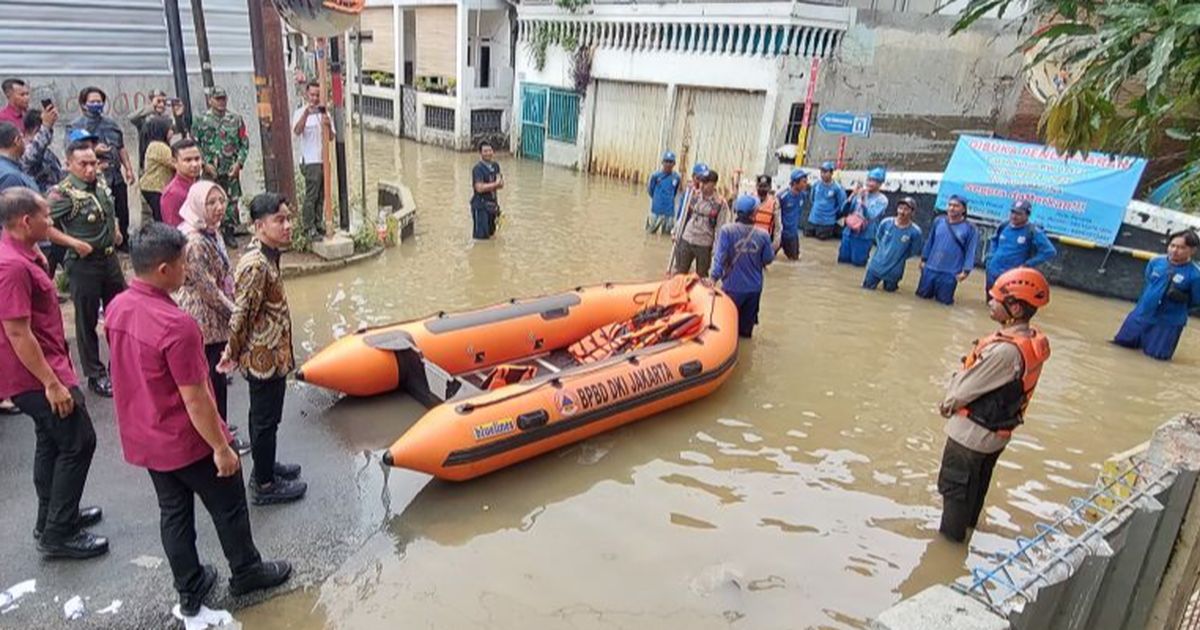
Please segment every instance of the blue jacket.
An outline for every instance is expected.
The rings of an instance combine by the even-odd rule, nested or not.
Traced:
[[[811,202],[811,193],[807,190],[801,193],[794,193],[789,186],[777,195],[781,213],[782,234],[785,236],[794,237],[798,235],[804,207]]]
[[[934,218],[929,236],[924,245],[921,258],[925,263],[925,268],[931,271],[956,274],[973,270],[979,239],[978,230],[967,220],[951,225],[944,214]]]
[[[850,200],[847,214],[859,213],[867,220],[867,224],[859,233],[853,233],[848,230],[844,233],[850,238],[874,241],[881,217],[887,210],[889,203],[888,197],[881,192],[867,194],[865,203],[862,198],[856,196]]]
[[[898,226],[894,218],[889,217],[882,221],[877,232],[874,251],[868,264],[868,271],[887,281],[898,281],[903,277],[906,259],[920,255],[922,249],[922,231],[914,222],[904,229]]]
[[[673,215],[675,198],[678,192],[681,181],[680,175],[676,172],[668,174],[660,170],[650,176],[647,186],[647,191],[652,200],[651,211],[654,215],[669,216]]]
[[[1030,223],[1020,228],[1015,228],[1008,222],[999,227],[990,240],[990,251],[986,266],[988,276],[994,278],[1011,269],[1021,266],[1035,267],[1053,258],[1058,252],[1041,228]]]
[[[1165,254],[1154,258],[1147,263],[1145,270],[1145,286],[1134,310],[1138,316],[1155,324],[1163,325],[1184,326],[1187,322],[1189,309],[1200,307],[1200,266],[1190,261],[1182,265],[1172,265]]]
[[[18,162],[12,160],[6,156],[0,155],[0,191],[15,187],[21,187],[28,188],[36,192],[40,192],[40,188],[34,179],[22,171]]]
[[[834,225],[846,201],[846,191],[835,181],[827,184],[819,180],[810,187],[811,207],[808,224],[813,225]]]
[[[766,232],[750,224],[735,222],[728,223],[721,227],[717,235],[711,273],[711,278],[715,281],[722,281],[722,286],[727,292],[749,293],[761,291],[763,287],[763,269],[775,258],[771,238]]]

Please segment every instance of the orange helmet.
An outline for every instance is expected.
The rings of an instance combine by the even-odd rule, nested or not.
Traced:
[[[989,292],[990,297],[1002,302],[1010,298],[1023,301],[1036,308],[1044,307],[1049,302],[1050,290],[1049,285],[1042,273],[1035,269],[1027,267],[1019,267],[1010,270],[1000,275]]]

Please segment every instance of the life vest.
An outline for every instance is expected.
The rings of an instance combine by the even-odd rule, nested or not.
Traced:
[[[629,320],[605,325],[571,345],[568,350],[579,363],[584,364],[601,361],[612,356],[651,346],[670,340],[689,337],[699,332],[702,319],[700,315],[687,310],[683,304],[667,306],[656,306],[646,309]]]
[[[531,379],[537,374],[538,370],[537,366],[524,365],[502,364],[493,368],[482,383],[482,390],[495,390],[508,385]]]
[[[962,360],[964,369],[969,369],[977,364],[986,348],[996,343],[1010,343],[1016,346],[1022,357],[1022,376],[981,396],[956,412],[991,431],[1006,435],[1023,422],[1024,414],[1038,382],[1043,365],[1050,355],[1050,347],[1047,337],[1038,329],[1030,327],[1029,334],[1008,334],[998,331],[978,341],[970,354]]]
[[[774,237],[774,232],[775,224],[774,220],[777,204],[777,199],[774,194],[770,194],[766,200],[760,202],[753,214],[753,224],[757,227],[763,229],[769,235]]]

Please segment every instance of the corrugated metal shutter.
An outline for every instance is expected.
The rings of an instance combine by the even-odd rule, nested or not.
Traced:
[[[389,8],[366,8],[361,15],[361,27],[363,31],[372,31],[373,41],[363,44],[363,71],[377,71],[394,72],[395,64],[393,54],[395,38],[393,32],[393,9]]]
[[[457,24],[455,7],[422,7],[415,9],[416,53],[416,76],[438,76],[453,79],[457,75],[456,59]]]
[[[598,80],[595,91],[595,121],[592,128],[591,157],[588,164],[591,172],[642,182],[659,166],[661,129],[666,101],[666,86],[604,80]]]
[[[743,169],[743,180],[754,176],[761,165],[758,159],[758,139],[766,96],[759,92],[678,87],[669,146],[678,153],[681,172],[689,172],[695,162],[704,162],[720,175],[722,185],[730,185],[735,169]]]
[[[0,65],[5,75],[75,75],[98,74],[145,75],[171,73],[162,0],[54,0],[43,2],[27,0],[0,0]],[[214,72],[236,72],[253,70],[246,0],[207,0],[203,5]],[[195,48],[193,23],[188,0],[180,0],[181,18],[190,74],[200,70]]]

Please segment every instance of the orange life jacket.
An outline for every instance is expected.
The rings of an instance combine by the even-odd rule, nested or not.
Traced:
[[[537,366],[523,365],[501,364],[492,369],[482,384],[482,389],[491,391],[515,383],[531,379],[537,374],[538,370]]]
[[[1012,429],[1023,423],[1024,414],[1039,380],[1043,365],[1050,355],[1050,347],[1047,337],[1038,329],[1030,327],[1029,334],[1009,334],[997,331],[978,341],[970,354],[962,360],[964,369],[969,369],[978,363],[985,349],[995,343],[1010,343],[1016,346],[1022,357],[1022,376],[980,397],[958,410],[958,414],[966,417],[987,429],[1003,434],[1011,434]]]
[[[700,315],[686,310],[679,305],[649,312],[654,317],[647,317],[645,312],[627,321],[605,325],[571,345],[568,350],[576,360],[582,364],[597,362],[612,356],[651,346],[665,341],[689,337],[699,332],[702,319]]]
[[[755,226],[760,228],[767,232],[770,236],[774,237],[774,232],[775,224],[774,219],[777,203],[777,197],[773,194],[769,194],[767,199],[759,203],[753,215],[753,222]]]

